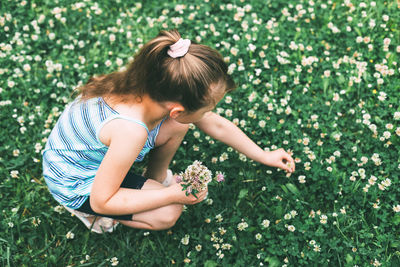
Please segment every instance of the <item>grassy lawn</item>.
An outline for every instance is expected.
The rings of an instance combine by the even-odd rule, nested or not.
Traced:
[[[0,115],[0,262],[0,266],[273,266],[400,266],[400,21],[400,4],[399,0],[375,1],[335,0],[223,1],[204,0],[182,1],[140,1],[2,0],[0,4]],[[82,223],[57,204],[48,191],[42,176],[41,153],[51,130],[75,88],[96,74],[109,73],[127,64],[141,46],[163,29],[177,28],[182,36],[217,49],[223,55],[238,86],[217,105],[216,112],[231,120],[264,149],[273,150],[281,147],[291,152],[296,160],[296,172],[291,175],[256,163],[192,127],[175,157],[171,169],[179,173],[195,160],[201,160],[212,172],[222,171],[226,182],[210,185],[208,200],[187,208],[175,226],[167,231],[151,232],[119,226],[114,233],[101,235],[89,232]],[[139,171],[145,164],[133,166]]]

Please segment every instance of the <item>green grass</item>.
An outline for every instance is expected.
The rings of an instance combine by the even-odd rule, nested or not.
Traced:
[[[0,138],[0,265],[6,266],[109,266],[117,261],[119,266],[181,266],[187,262],[191,266],[380,266],[400,266],[400,260],[400,200],[399,177],[400,169],[399,147],[400,123],[400,61],[400,7],[398,1],[290,1],[205,1],[193,0],[182,6],[183,1],[146,1],[142,4],[132,1],[48,1],[25,1],[3,0],[0,5],[0,124],[2,131]],[[61,210],[48,191],[41,174],[41,153],[47,137],[75,87],[95,74],[108,73],[128,63],[139,47],[165,28],[177,28],[183,36],[218,49],[226,60],[239,87],[218,105],[217,111],[240,126],[261,147],[271,149],[282,147],[292,152],[297,161],[296,172],[289,177],[281,171],[252,162],[221,143],[213,141],[203,134],[196,138],[190,130],[171,167],[176,172],[182,171],[195,160],[200,160],[213,171],[223,171],[227,177],[224,184],[209,186],[210,201],[188,207],[171,231],[151,232],[120,227],[113,234],[99,235],[90,233],[80,221]],[[68,231],[74,234],[73,239],[67,239]],[[187,234],[190,242],[181,242]],[[373,186],[371,176],[377,177]],[[112,33],[116,41],[109,41]]]

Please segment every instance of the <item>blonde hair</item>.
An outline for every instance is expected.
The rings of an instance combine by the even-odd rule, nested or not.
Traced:
[[[132,63],[123,72],[115,72],[95,78],[91,78],[87,83],[79,89],[82,99],[88,99],[92,97],[108,95],[108,94],[121,96],[131,94],[140,97],[147,93],[154,100],[159,102],[170,101],[178,102],[183,105],[186,110],[190,112],[195,111],[209,104],[212,99],[210,95],[210,89],[213,85],[215,90],[223,90],[226,92],[233,90],[236,86],[233,80],[227,73],[227,67],[221,55],[215,50],[207,46],[192,42],[187,53],[183,57],[173,58],[167,54],[169,47],[178,41],[181,37],[177,30],[171,30],[169,31],[161,31],[158,36],[151,40],[142,47],[136,55]]]

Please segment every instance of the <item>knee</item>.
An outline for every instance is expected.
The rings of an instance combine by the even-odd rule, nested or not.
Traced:
[[[163,216],[160,217],[156,226],[155,224],[155,229],[153,230],[165,230],[171,228],[175,225],[180,216],[182,212],[182,205],[172,205],[164,207],[164,209]]]

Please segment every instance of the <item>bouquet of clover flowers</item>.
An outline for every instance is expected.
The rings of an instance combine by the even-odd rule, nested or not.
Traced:
[[[208,185],[212,180],[212,172],[205,166],[201,162],[196,160],[190,165],[186,168],[185,172],[182,172],[178,175],[176,175],[176,182],[181,184],[184,189],[181,190],[186,191],[186,195],[192,194],[196,197],[196,193],[200,192],[206,189]],[[221,172],[217,172],[216,176],[214,178],[218,183],[224,181],[224,176]]]

